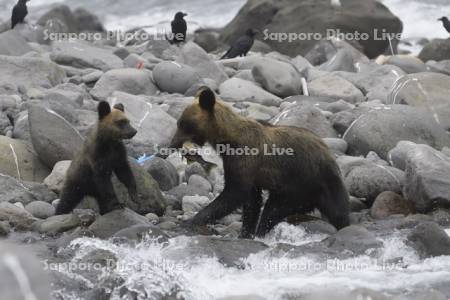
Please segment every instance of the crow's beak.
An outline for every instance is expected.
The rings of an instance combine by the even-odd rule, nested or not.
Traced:
[[[189,16],[188,15],[187,13],[183,13],[184,18],[185,16]]]
[[[436,20],[441,21],[444,20],[442,19],[444,18],[440,18]]]

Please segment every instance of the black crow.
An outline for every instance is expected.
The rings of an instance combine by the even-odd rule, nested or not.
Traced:
[[[444,27],[450,34],[450,22],[448,18],[447,17],[443,17],[437,20],[442,21]]]
[[[19,0],[17,4],[14,7],[12,11],[11,22],[11,29],[12,29],[19,23],[23,23],[26,16],[27,16],[28,12],[28,11],[26,3],[30,0]]]
[[[175,16],[173,21],[171,23],[172,32],[173,36],[171,41],[169,41],[173,44],[178,44],[185,41],[186,37],[187,30],[187,26],[186,22],[183,18],[188,15],[182,12],[178,12]]]
[[[245,35],[237,39],[237,40],[231,47],[224,55],[221,59],[230,58],[234,58],[238,56],[246,56],[252,47],[254,42],[254,39],[257,33],[258,32],[252,29],[248,29]]]

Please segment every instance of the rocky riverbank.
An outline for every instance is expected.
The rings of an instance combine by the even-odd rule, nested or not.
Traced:
[[[375,299],[449,299],[450,251],[450,96],[450,59],[437,44],[450,44],[449,40],[431,42],[418,58],[406,55],[377,56],[385,52],[365,45],[353,45],[337,40],[321,41],[308,48],[293,48],[284,54],[272,50],[273,45],[257,42],[250,56],[220,61],[221,43],[238,33],[232,29],[254,9],[271,11],[273,5],[266,1],[256,7],[250,2],[223,32],[203,31],[179,48],[163,40],[118,42],[104,39],[93,42],[78,40],[44,41],[38,30],[105,33],[96,17],[85,11],[72,12],[65,7],[56,8],[44,16],[39,30],[24,26],[0,34],[0,250],[0,274],[9,280],[0,282],[0,291],[9,290],[5,299],[17,299],[24,293],[23,280],[27,280],[36,299],[49,299],[49,293],[58,299],[328,299],[332,296],[341,299],[360,299],[363,295]],[[204,235],[184,231],[179,225],[213,200],[224,188],[221,158],[213,153],[198,161],[188,161],[175,152],[166,159],[152,157],[158,148],[167,146],[176,130],[176,121],[199,87],[208,85],[239,114],[275,124],[308,128],[324,139],[335,154],[351,198],[351,226],[338,231],[315,214],[311,216],[293,216],[275,228],[266,238],[254,241],[236,239],[242,225],[239,210],[205,229]],[[131,201],[122,185],[115,178],[114,183],[120,201],[128,207],[99,217],[95,201],[88,199],[70,215],[55,216],[55,209],[70,162],[97,119],[96,105],[99,100],[124,103],[127,115],[139,133],[126,144],[140,195],[138,202]],[[278,25],[277,17],[289,15],[288,7],[277,7],[283,13],[271,20]],[[220,47],[209,53],[203,49],[212,43]],[[27,251],[38,257],[35,261]]]

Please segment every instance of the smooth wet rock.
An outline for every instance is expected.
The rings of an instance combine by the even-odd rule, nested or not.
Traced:
[[[98,47],[84,42],[71,40],[73,41],[58,41],[53,43],[52,48],[52,52],[50,56],[52,60],[59,64],[80,68],[92,68],[101,70],[105,72],[112,69],[119,69],[124,67],[123,62],[120,58],[114,55],[111,50]]]
[[[224,100],[232,102],[241,102],[245,101],[252,102],[269,106],[279,106],[282,100],[278,97],[266,91],[260,87],[249,81],[244,80],[237,78],[232,78],[220,84],[219,90],[221,98]]]
[[[195,174],[191,176],[190,176],[188,181],[188,185],[198,188],[205,191],[210,192],[212,191],[212,187],[210,182],[208,180],[201,176]]]
[[[435,208],[444,207],[449,207],[450,203],[450,157],[447,156],[426,145],[417,145],[406,152],[406,173],[404,189],[404,194],[406,198],[414,203],[417,211],[422,213],[431,211]]]
[[[446,130],[450,131],[450,101],[448,100],[450,97],[450,91],[448,88],[450,85],[450,76],[436,73],[427,72],[412,74],[405,76],[398,80],[393,88],[389,98],[389,104],[404,104],[425,109],[431,117]]]
[[[399,193],[401,193],[404,184],[405,174],[400,170],[391,167],[387,167],[372,163],[366,160],[359,162],[355,162],[355,165],[342,168],[343,172],[344,182],[348,190],[351,195],[360,198],[364,198],[370,205],[375,200],[377,196],[383,192],[388,191]],[[338,158],[338,163],[340,163],[345,157]]]
[[[243,35],[246,29],[253,28],[261,31],[260,38],[276,51],[291,56],[304,55],[317,44],[317,38],[289,40],[288,33],[318,33],[323,37],[327,35],[327,30],[338,29],[344,33],[353,32],[368,34],[370,38],[366,40],[359,40],[363,52],[370,58],[374,58],[383,53],[390,47],[387,39],[374,40],[375,31],[381,34],[382,30],[391,33],[402,33],[402,21],[397,17],[384,5],[372,0],[362,1],[355,0],[347,1],[342,8],[336,8],[333,1],[315,2],[311,5],[302,1],[288,1],[250,0],[242,7],[237,15],[222,31],[222,40],[229,44],[236,40],[239,36]],[[271,38],[270,33],[286,33],[286,39],[281,41],[279,36]]]
[[[181,203],[184,196],[208,196],[209,192],[206,191],[198,188],[198,187],[193,186],[183,183],[185,184],[181,184],[174,188],[168,191],[167,190],[167,194],[173,196]]]
[[[0,186],[2,187],[0,190],[0,202],[8,202],[12,203],[19,202],[25,205],[31,202],[36,201],[43,201],[49,203],[58,197],[52,192],[44,185],[39,183],[21,181],[17,179],[0,173]]]
[[[190,66],[203,78],[209,78],[214,80],[218,85],[228,79],[228,77],[224,70],[217,65],[208,55],[202,48],[193,42],[187,42],[181,49],[180,54],[177,59],[177,62]]]
[[[25,210],[27,211],[35,217],[41,219],[46,219],[50,217],[55,215],[55,207],[54,207],[50,204],[46,202],[40,201],[33,201],[25,206]]]
[[[425,111],[421,109],[405,105],[393,105],[373,109],[359,117],[348,129],[344,135],[344,139],[348,142],[349,146],[348,154],[353,155],[366,155],[371,151],[376,152],[381,158],[386,159],[388,152],[396,146],[398,142],[405,140],[417,143],[423,143],[439,149],[450,144],[450,139],[447,134],[434,119]]]
[[[400,214],[405,216],[414,213],[414,206],[412,202],[406,200],[400,195],[390,191],[386,191],[377,196],[371,208],[371,217],[378,219],[382,218],[386,218],[392,215],[396,215]]]
[[[343,78],[331,74],[329,75],[325,75],[311,81],[308,85],[308,89],[311,96],[317,96],[333,98],[337,101],[342,99],[343,100],[350,103],[358,103],[364,101],[364,97],[363,93],[350,82]]]
[[[355,62],[354,62],[352,54],[350,50],[345,48],[343,49],[339,49],[335,55],[328,61],[320,66],[319,68],[320,70],[328,72],[339,71],[356,72],[356,69],[354,65]]]
[[[139,166],[134,159],[130,159],[129,161],[133,175],[136,181],[138,197],[136,201],[131,200],[128,194],[128,191],[122,183],[121,184],[115,175],[112,180],[116,194],[120,203],[122,203],[135,212],[144,215],[151,212],[160,215],[164,214],[167,204],[161,192],[157,183],[146,170]]]
[[[49,109],[38,106],[32,106],[29,110],[29,118],[28,116],[31,138],[34,148],[42,162],[49,168],[53,168],[56,163],[63,160],[72,160],[76,154],[82,147],[84,140],[80,133],[70,125],[68,121],[53,111]]]
[[[352,225],[338,231],[334,236],[329,237],[325,242],[327,243],[329,247],[336,249],[349,250],[356,254],[364,254],[367,250],[372,249],[377,249],[382,247],[383,243],[377,239],[375,235],[363,227],[355,225]]]
[[[178,173],[173,165],[164,159],[157,157],[155,157],[148,161],[143,164],[143,168],[147,170],[147,171],[158,183],[161,190],[165,191],[169,190],[178,185],[179,179]]]
[[[39,159],[35,153],[31,144],[4,136],[0,136],[0,173],[11,176],[20,180],[42,182],[45,177],[49,174],[49,170]]]
[[[20,35],[14,31],[10,30],[0,34],[0,55],[17,56],[21,56],[33,50],[28,44],[26,40]]]
[[[181,248],[176,248],[167,249],[164,253],[165,258],[177,261],[180,260],[185,260],[188,258],[195,258],[201,256],[217,258],[219,262],[226,266],[242,266],[242,259],[246,258],[251,254],[257,253],[265,250],[267,247],[264,243],[252,240],[234,239],[227,239],[201,236],[197,236],[188,240],[186,246]]]
[[[198,212],[209,204],[211,201],[208,197],[202,196],[184,196],[182,200],[182,208],[185,213],[194,213]]]
[[[276,60],[267,58],[261,63],[255,65],[252,70],[252,75],[255,81],[260,84],[264,89],[277,96],[284,98],[289,96],[298,95],[302,93],[301,79],[300,75],[294,67],[290,64]]]
[[[422,258],[426,258],[439,256],[446,255],[450,255],[450,237],[446,233],[440,226],[435,223],[431,222],[426,222],[428,223],[423,223],[414,228],[412,232],[407,236],[408,244],[412,246],[419,254]]]
[[[160,90],[165,92],[172,93],[185,94],[188,89],[193,85],[200,81],[201,81],[201,77],[193,67],[175,62],[165,61],[156,65],[153,71],[153,77],[157,86],[158,86]]]
[[[419,55],[419,57],[422,61],[426,62],[430,60],[439,61],[446,60],[450,59],[450,39],[435,39],[423,47]]]
[[[30,213],[23,209],[16,206],[16,205],[6,202],[0,202],[0,221],[5,221],[12,225],[16,230],[23,231],[27,231],[31,229],[32,225],[37,219],[33,217]]]
[[[81,221],[77,215],[73,214],[68,214],[66,215],[59,215],[50,217],[45,220],[36,222],[33,226],[34,230],[42,234],[52,235],[56,235],[61,233],[66,232],[77,227],[81,224]]]
[[[132,125],[138,132],[132,139],[125,142],[128,146],[128,155],[138,157],[145,153],[148,155],[154,154],[158,148],[169,146],[170,142],[174,135],[177,127],[175,119],[167,113],[158,105],[147,102],[145,97],[136,96],[120,92],[114,92],[108,101],[112,106],[117,103],[122,103],[125,108],[125,112]]]
[[[65,161],[61,161],[55,164],[55,165],[50,175],[44,179],[44,184],[52,191],[58,194],[62,191],[66,174],[71,164],[71,160],[67,160]]]
[[[105,100],[115,92],[119,91],[134,95],[152,95],[156,94],[158,90],[152,80],[151,72],[147,70],[142,70],[128,68],[120,69],[107,71],[97,82],[94,87],[89,93],[97,100]]]
[[[205,170],[199,162],[193,162],[195,163],[188,164],[185,170],[185,178],[187,182],[191,176],[196,175],[206,178],[208,177],[206,172]]]
[[[338,155],[342,155],[345,154],[348,148],[348,145],[346,141],[342,139],[336,138],[325,138],[323,139],[325,143],[333,152],[334,153]]]
[[[66,77],[66,74],[63,69],[56,64],[48,60],[42,58],[28,57],[17,57],[0,55],[0,68],[2,71],[0,74],[0,94],[19,94],[19,89],[37,87],[49,88],[53,87],[63,82]]]
[[[325,138],[333,138],[338,137],[336,133],[329,122],[319,109],[317,109],[313,104],[302,101],[296,104],[290,106],[284,110],[272,119],[271,123],[275,125],[286,126],[292,126],[302,128],[306,128],[310,130],[319,136]]]
[[[115,210],[109,213],[99,217],[88,229],[93,232],[96,237],[104,239],[112,237],[116,233],[124,229],[137,225],[149,225],[148,219],[136,213],[129,209],[122,209],[118,210]]]
[[[11,228],[9,224],[9,222],[5,221],[1,221],[0,224],[0,237],[4,237],[8,236],[11,230]]]
[[[419,59],[415,57],[411,56],[405,56],[395,55],[397,56],[392,56],[387,59],[386,64],[389,64],[394,65],[402,69],[406,74],[425,72],[427,71],[427,66]]]

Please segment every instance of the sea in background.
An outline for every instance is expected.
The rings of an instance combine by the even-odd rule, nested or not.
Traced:
[[[200,27],[222,27],[232,20],[241,7],[245,4],[246,0],[148,0],[144,1],[138,0],[33,0],[29,2],[30,12],[29,18],[32,21],[45,12],[53,5],[63,3],[73,8],[83,7],[93,12],[99,16],[108,30],[125,30],[142,26],[168,26],[175,12],[180,11],[186,12],[190,15],[186,18],[189,23],[189,29],[194,30]],[[413,41],[423,38],[445,38],[450,36],[436,19],[445,15],[450,16],[450,0],[381,0],[404,22],[404,39]],[[9,18],[11,9],[16,1],[12,0],[0,0],[0,19],[4,20]]]

